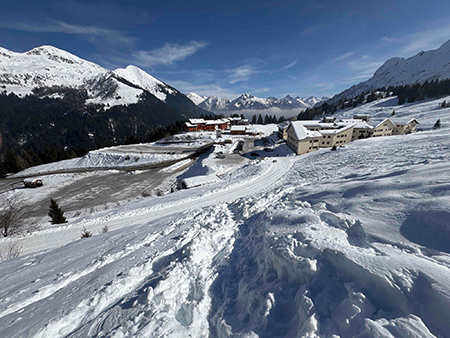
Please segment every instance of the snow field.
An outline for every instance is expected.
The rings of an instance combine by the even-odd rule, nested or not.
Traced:
[[[64,226],[46,230],[20,240],[31,255],[0,263],[0,281],[5,287],[0,290],[0,335],[10,337],[32,336],[41,337],[310,337],[384,337],[446,337],[449,331],[450,295],[450,269],[448,212],[450,205],[450,128],[405,135],[358,140],[335,151],[324,149],[303,156],[271,159],[247,165],[225,176],[219,183],[156,198],[145,199],[122,205],[119,209],[81,217]],[[97,234],[106,225],[111,228],[108,233],[77,241],[83,226]]]

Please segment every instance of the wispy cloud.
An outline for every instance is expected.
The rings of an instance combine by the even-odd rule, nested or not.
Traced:
[[[168,83],[184,93],[194,92],[200,95],[209,96],[213,96],[213,95],[230,99],[233,99],[239,96],[240,94],[229,88],[225,88],[220,86],[216,84],[195,84],[187,81],[173,80],[161,79],[165,82]]]
[[[332,62],[336,62],[345,60],[353,56],[355,53],[352,51],[353,52],[349,52],[337,57],[332,60]]]
[[[127,35],[119,31],[95,26],[83,26],[70,24],[62,21],[49,21],[49,22],[40,24],[38,23],[14,22],[6,22],[0,23],[0,28],[16,30],[21,31],[41,33],[60,33],[77,35],[81,35],[90,38],[100,38],[105,39],[109,42],[116,44],[127,45],[131,45],[136,42],[136,38]]]
[[[268,92],[273,88],[267,87],[262,87],[260,88],[255,88],[251,89],[251,92],[254,93],[264,93]]]
[[[334,89],[339,86],[344,85],[348,85],[368,79],[368,75],[358,75],[360,76],[356,76],[332,81],[325,82],[317,81],[317,77],[313,77],[310,82],[311,86],[323,90],[330,90]]]
[[[235,83],[249,80],[250,76],[258,72],[250,65],[244,65],[237,68],[226,71],[229,73],[228,80],[229,84],[235,84]]]
[[[163,47],[149,51],[139,51],[133,54],[137,61],[140,66],[151,67],[162,64],[167,66],[183,60],[192,55],[201,49],[205,48],[208,44],[205,42],[195,40],[183,45],[171,43],[166,43]]]
[[[303,36],[307,36],[313,33],[318,30],[321,26],[319,25],[314,25],[310,27],[307,27],[309,28],[303,30],[302,33]]]
[[[348,65],[349,69],[353,72],[358,73],[358,76],[363,77],[370,76],[374,74],[374,73],[383,63],[382,61],[360,58],[362,59],[355,60],[348,63]]]
[[[290,68],[291,68],[297,64],[298,60],[297,58],[296,60],[295,60],[291,63],[281,68],[280,71],[286,70]]]
[[[439,47],[444,43],[449,40],[450,36],[450,25],[446,25],[438,28],[426,30],[405,36],[399,37],[383,37],[382,40],[390,44],[395,44],[399,46],[399,50],[395,51],[395,55],[404,57],[408,57],[412,56],[421,51],[435,49]]]

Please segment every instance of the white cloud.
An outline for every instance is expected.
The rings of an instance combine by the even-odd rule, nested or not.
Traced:
[[[297,58],[296,60],[280,69],[280,71],[286,70],[290,68],[291,68],[297,64],[298,60]]]
[[[396,44],[400,46],[399,50],[395,51],[393,54],[397,56],[410,57],[416,54],[421,51],[431,50],[440,47],[444,43],[449,40],[450,36],[450,25],[432,29],[426,30],[405,36],[401,37],[383,37],[382,40],[388,43],[392,44]]]
[[[139,51],[133,54],[137,61],[140,66],[150,67],[162,64],[165,65],[171,65],[176,62],[181,61],[194,54],[199,50],[204,48],[208,45],[206,42],[198,41],[192,41],[184,45],[182,45],[171,43],[166,43],[163,47],[149,51]]]
[[[234,69],[226,71],[231,75],[228,76],[228,80],[230,84],[234,84],[238,82],[247,81],[251,75],[257,73],[257,71],[250,65],[245,65]]]
[[[383,64],[383,62],[374,60],[358,59],[360,60],[355,60],[348,63],[348,66],[351,71],[359,73],[358,77],[359,76],[361,77],[368,76],[372,76],[377,69]]]
[[[273,88],[266,87],[262,87],[260,88],[255,88],[251,89],[251,92],[254,93],[263,93],[268,92]]]
[[[332,62],[335,62],[342,61],[349,58],[354,55],[354,54],[353,50],[352,52],[349,52],[333,59]]]
[[[83,26],[70,24],[62,21],[50,21],[49,23],[41,24],[18,22],[12,23],[10,22],[0,23],[1,28],[23,31],[41,33],[59,33],[81,35],[88,37],[88,39],[95,39],[100,37],[113,44],[130,45],[135,44],[136,38],[128,36],[119,31],[95,26]]]
[[[233,89],[228,88],[224,88],[218,85],[214,84],[202,84],[200,85],[191,83],[187,81],[174,80],[170,80],[162,79],[164,82],[169,84],[184,93],[194,92],[200,95],[209,96],[213,96],[213,95],[230,99],[233,99],[239,96],[240,94],[233,91]]]
[[[303,36],[307,36],[313,33],[318,30],[321,26],[319,25],[314,25],[308,28],[303,30],[302,33]]]

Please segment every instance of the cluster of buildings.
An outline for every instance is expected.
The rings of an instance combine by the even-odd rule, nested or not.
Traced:
[[[313,121],[291,121],[283,123],[278,126],[278,136],[286,140],[287,145],[295,151],[297,155],[307,153],[322,148],[341,146],[354,140],[371,137],[397,135],[407,134],[414,131],[419,123],[416,119],[406,119],[406,120],[386,118],[374,127],[368,124],[369,119],[369,115],[359,114],[350,119],[343,119],[337,120],[333,117],[325,117],[321,120]]]
[[[206,120],[202,118],[194,119],[189,119],[188,122],[185,122],[185,130],[188,132],[209,131],[224,130],[230,129],[234,126],[245,126],[249,124],[249,119],[244,119],[240,117],[227,117],[229,118],[224,118],[213,120]]]

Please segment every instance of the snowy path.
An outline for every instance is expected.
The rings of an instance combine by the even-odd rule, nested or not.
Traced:
[[[166,203],[164,197],[158,200],[160,203],[151,207],[145,207],[116,214],[112,210],[111,215],[99,218],[97,214],[90,218],[55,228],[41,231],[32,236],[11,241],[18,242],[21,246],[23,255],[59,247],[79,239],[83,227],[92,232],[94,235],[100,233],[105,225],[111,230],[148,223],[174,214],[193,210],[207,206],[217,204],[224,202],[230,202],[243,197],[256,194],[269,187],[280,180],[291,167],[296,158],[278,158],[276,162],[270,163],[269,169],[261,175],[248,181],[233,185],[217,190],[212,193],[197,197],[190,197],[179,201]]]

